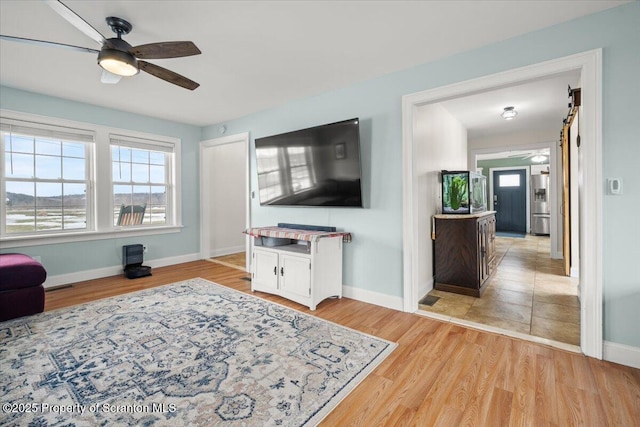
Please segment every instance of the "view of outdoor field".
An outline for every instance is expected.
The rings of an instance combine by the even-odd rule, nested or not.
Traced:
[[[23,194],[7,193],[6,204],[6,234],[25,233],[36,231],[79,230],[87,228],[86,207],[86,199],[84,194],[65,196],[63,200],[59,197],[51,197],[35,198]],[[151,205],[143,199],[149,199],[149,194],[147,193],[133,196],[134,202],[147,207],[146,208],[142,223],[161,225],[166,223],[166,204],[156,204]],[[117,225],[121,206],[131,204],[132,194],[120,195],[115,196],[113,215],[113,224]],[[164,199],[164,194],[154,194],[152,199],[156,202]]]

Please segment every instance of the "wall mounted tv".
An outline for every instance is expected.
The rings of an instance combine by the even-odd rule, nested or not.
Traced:
[[[255,146],[260,204],[288,206],[362,207],[359,129],[359,118],[343,121],[256,139]]]

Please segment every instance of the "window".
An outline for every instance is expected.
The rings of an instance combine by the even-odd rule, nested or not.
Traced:
[[[3,163],[2,174],[2,194],[5,200],[2,225],[2,235],[40,234],[84,230],[90,227],[88,219],[92,216],[88,209],[91,205],[89,190],[90,186],[89,161],[94,136],[92,132],[83,130],[49,126],[3,119],[0,125]]]
[[[126,137],[111,135],[111,159],[113,210],[114,226],[147,225],[163,225],[167,224],[168,205],[169,201],[170,166],[172,162],[173,145],[163,143],[147,141]],[[141,214],[138,221],[122,222],[122,214],[134,214],[137,209]]]
[[[101,126],[0,110],[0,198],[5,201],[0,204],[0,240],[12,242],[12,247],[27,246],[44,243],[59,243],[127,236],[172,233],[181,229],[180,162],[180,139]]]
[[[499,175],[499,187],[519,187],[520,185],[520,175],[518,174],[510,174],[508,175]]]

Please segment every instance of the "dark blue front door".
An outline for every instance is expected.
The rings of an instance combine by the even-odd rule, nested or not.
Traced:
[[[526,179],[525,170],[501,170],[493,172],[493,191],[494,197],[493,204],[493,208],[496,212],[496,230],[499,231],[526,233]]]

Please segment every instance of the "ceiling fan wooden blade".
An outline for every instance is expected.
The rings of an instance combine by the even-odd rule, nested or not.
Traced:
[[[169,70],[151,63],[144,61],[139,60],[138,63],[138,68],[154,76],[176,85],[180,86],[187,89],[192,90],[196,89],[199,85],[199,84],[181,75]]]
[[[47,41],[17,37],[4,35],[0,35],[0,39],[11,41],[26,43],[43,46],[52,47],[62,48],[70,50],[78,51],[97,54],[99,50],[78,46],[70,45],[59,43]]]
[[[202,53],[192,41],[174,41],[172,42],[161,42],[135,46],[129,49],[129,52],[138,58],[145,59],[157,59],[174,58],[198,55]]]
[[[60,1],[56,0],[44,0],[53,10],[83,33],[102,46],[105,42],[104,36],[82,18]]]

